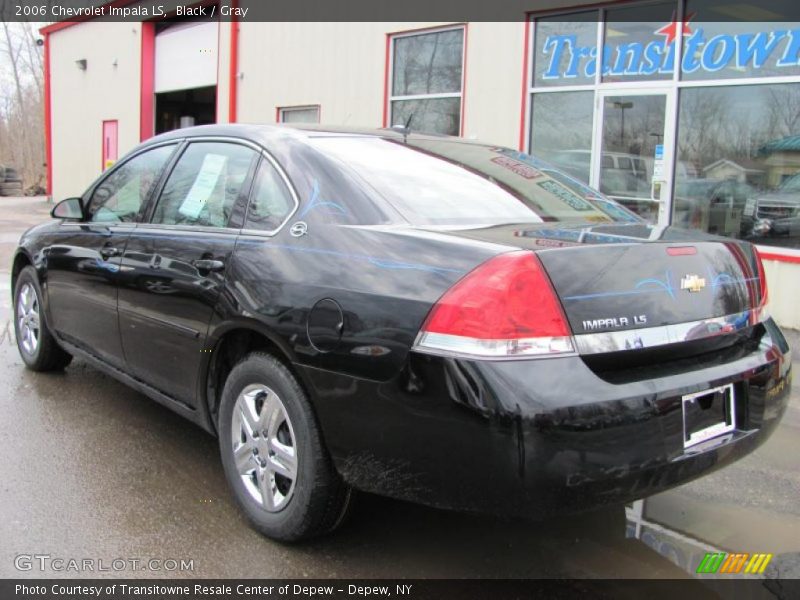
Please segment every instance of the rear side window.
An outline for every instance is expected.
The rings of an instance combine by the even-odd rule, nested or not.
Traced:
[[[141,207],[159,176],[175,147],[174,145],[156,147],[141,153],[115,168],[94,190],[88,204],[89,220],[95,222],[132,222],[136,220]]]
[[[170,174],[159,199],[152,222],[158,224],[226,227],[257,154],[252,149],[235,143],[215,142],[197,142],[188,146]]]
[[[279,228],[295,207],[295,202],[285,182],[273,165],[267,159],[262,159],[256,175],[245,222],[245,228],[267,231],[273,231]]]

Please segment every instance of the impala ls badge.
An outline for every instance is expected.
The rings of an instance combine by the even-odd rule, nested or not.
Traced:
[[[690,292],[698,292],[706,287],[706,281],[705,279],[693,274],[686,274],[681,280],[681,289],[686,290]]]

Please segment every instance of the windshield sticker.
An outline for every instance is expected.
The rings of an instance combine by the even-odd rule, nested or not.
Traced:
[[[536,183],[544,190],[557,197],[576,211],[592,211],[593,207],[589,203],[560,184],[551,180]]]
[[[500,156],[489,159],[493,162],[501,166],[526,179],[534,179],[542,176],[541,172],[526,164],[514,159],[504,156]]]
[[[215,154],[208,154],[205,157],[198,174],[192,186],[183,202],[178,209],[180,214],[193,219],[197,219],[206,205],[219,180],[221,174],[226,164],[227,157]]]

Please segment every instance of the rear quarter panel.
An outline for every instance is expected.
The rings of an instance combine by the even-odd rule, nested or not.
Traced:
[[[452,238],[384,227],[351,226],[309,221],[308,233],[301,237],[292,237],[286,229],[273,238],[256,235],[241,235],[228,276],[223,311],[231,318],[242,317],[256,321],[275,334],[293,362],[303,365],[378,380],[386,380],[400,371],[422,323],[434,302],[459,279],[478,264],[498,252],[498,245],[467,243]],[[322,299],[331,299],[339,305],[343,324],[340,341],[322,349],[309,338],[308,321],[313,307]],[[226,320],[224,313],[218,327]]]

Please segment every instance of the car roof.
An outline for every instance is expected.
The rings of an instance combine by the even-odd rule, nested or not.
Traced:
[[[220,124],[196,126],[173,130],[153,137],[146,141],[146,145],[156,144],[166,141],[195,137],[233,137],[265,143],[272,139],[283,137],[295,138],[300,140],[318,137],[340,137],[345,136],[381,138],[403,140],[403,132],[394,129],[345,126],[334,126],[314,124],[257,124],[237,123],[235,124]],[[459,137],[417,133],[412,131],[408,135],[418,139],[450,140],[461,143],[470,143]]]

